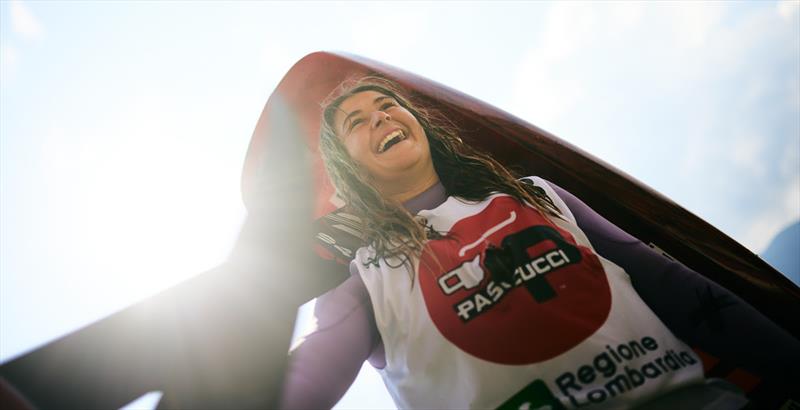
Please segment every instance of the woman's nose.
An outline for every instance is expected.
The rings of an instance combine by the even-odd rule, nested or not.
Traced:
[[[372,113],[372,118],[371,122],[373,128],[377,128],[379,127],[385,122],[389,121],[391,118],[389,114],[383,111],[376,111]]]

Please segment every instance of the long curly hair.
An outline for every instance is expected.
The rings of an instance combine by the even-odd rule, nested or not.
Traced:
[[[448,196],[453,196],[465,201],[479,202],[491,195],[500,192],[510,195],[520,202],[529,204],[545,214],[561,217],[557,208],[541,189],[522,181],[507,168],[486,154],[464,143],[458,135],[457,128],[438,111],[415,103],[399,85],[387,79],[376,76],[367,76],[357,79],[347,80],[338,86],[323,103],[323,113],[320,131],[320,150],[329,176],[340,198],[344,201],[349,212],[360,218],[362,239],[374,248],[374,258],[367,262],[372,263],[398,256],[404,261],[420,256],[427,240],[446,234],[435,232],[403,208],[402,204],[386,199],[371,182],[368,174],[351,158],[336,131],[334,117],[340,106],[346,99],[361,92],[374,91],[393,98],[417,119],[427,136],[435,170]]]

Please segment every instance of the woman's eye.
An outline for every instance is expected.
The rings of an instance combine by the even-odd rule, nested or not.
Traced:
[[[352,121],[351,121],[350,125],[350,129],[352,129],[357,125],[359,124],[364,120],[360,119],[356,119]]]
[[[394,106],[396,105],[392,102],[386,102],[388,103],[384,103],[381,107],[381,110],[385,110]]]

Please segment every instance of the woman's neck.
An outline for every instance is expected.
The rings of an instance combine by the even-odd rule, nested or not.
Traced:
[[[403,207],[413,215],[424,209],[432,209],[443,203],[447,198],[446,190],[441,182],[437,180],[433,185],[409,199],[403,202]]]
[[[421,178],[415,178],[411,181],[404,183],[401,181],[395,181],[390,185],[397,191],[384,193],[393,200],[399,203],[403,203],[414,198],[427,190],[431,187],[440,182],[438,176],[435,172],[431,172]]]

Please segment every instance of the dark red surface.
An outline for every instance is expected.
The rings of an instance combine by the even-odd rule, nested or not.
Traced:
[[[2,377],[0,375],[0,408],[6,410],[33,410],[34,408],[19,392]]]
[[[610,221],[646,243],[654,244],[680,262],[734,292],[796,337],[800,337],[800,289],[784,276],[737,242],[679,205],[610,165],[527,122],[455,90],[402,70],[361,57],[338,53],[319,52],[308,55],[295,64],[281,82],[265,108],[251,141],[242,178],[243,197],[248,207],[259,201],[260,177],[257,172],[265,152],[263,147],[270,136],[265,131],[270,125],[270,104],[286,102],[301,124],[304,134],[296,137],[304,139],[312,155],[315,194],[314,216],[319,217],[335,208],[329,201],[333,190],[323,168],[317,149],[321,102],[343,80],[374,73],[393,79],[407,89],[416,101],[440,111],[461,129],[461,136],[465,141],[489,152],[497,159],[522,175],[537,175],[552,181],[574,194]],[[737,375],[737,369],[724,360],[709,357],[707,373],[710,377],[726,377],[739,384],[756,404],[765,408],[780,407],[786,399],[783,381],[762,381],[750,379],[744,384]]]
[[[686,265],[728,288],[739,295],[796,336],[800,335],[800,291],[797,286],[741,245],[709,224],[633,178],[562,140],[520,119],[457,91],[394,67],[352,55],[320,52],[308,55],[294,65],[281,82],[265,108],[252,139],[244,167],[242,189],[245,202],[248,206],[257,200],[259,180],[257,170],[265,152],[263,146],[268,138],[269,106],[277,101],[285,101],[301,123],[306,143],[312,154],[316,197],[314,210],[316,218],[334,208],[328,200],[334,191],[324,173],[317,149],[321,101],[343,80],[375,72],[395,80],[407,89],[418,101],[441,111],[462,130],[461,136],[466,141],[492,153],[495,158],[519,171],[523,175],[538,175],[550,180],[573,193],[609,220],[647,243],[653,243]]]

